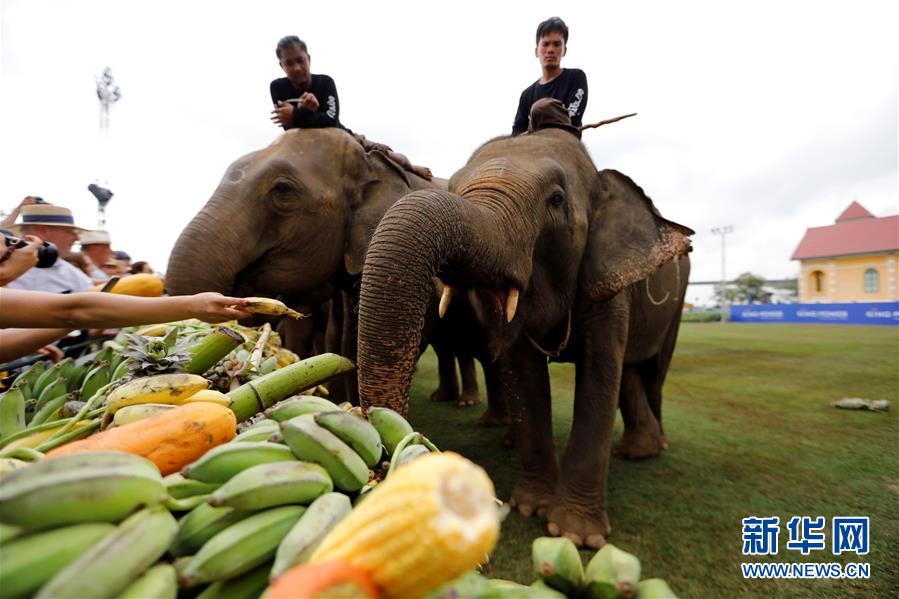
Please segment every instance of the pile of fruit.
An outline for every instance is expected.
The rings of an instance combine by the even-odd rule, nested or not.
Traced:
[[[657,578],[640,580],[641,564],[637,557],[608,543],[593,556],[584,569],[578,550],[568,538],[542,537],[534,540],[532,547],[533,570],[537,579],[529,586],[506,580],[485,578],[473,570],[428,594],[426,599],[456,599],[464,597],[474,599],[565,599],[676,599],[675,595],[664,580]]]

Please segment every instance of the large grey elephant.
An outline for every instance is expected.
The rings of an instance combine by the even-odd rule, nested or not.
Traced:
[[[653,455],[667,444],[661,426],[661,390],[675,344],[689,270],[690,229],[662,218],[642,189],[624,174],[609,170],[598,172],[581,142],[565,129],[546,129],[517,137],[501,137],[484,144],[450,180],[449,191],[431,190],[410,193],[388,210],[373,237],[364,266],[359,313],[359,382],[361,403],[385,405],[405,413],[422,322],[430,309],[432,276],[456,290],[452,297],[467,297],[482,326],[486,353],[494,361],[488,369],[488,395],[501,394],[511,409],[523,471],[509,502],[525,516],[535,512],[547,519],[550,534],[567,536],[580,545],[600,547],[611,530],[606,512],[606,483],[615,410],[620,400],[627,429],[618,450],[629,458]],[[577,364],[572,432],[560,466],[557,462],[551,426],[551,405],[547,357]]]
[[[355,359],[358,286],[365,255],[374,229],[387,208],[410,191],[445,188],[446,180],[427,181],[400,168],[379,151],[366,152],[352,136],[339,128],[288,130],[267,147],[243,156],[230,165],[207,203],[182,232],[170,256],[166,280],[167,291],[173,294],[186,294],[209,290],[244,296],[284,297],[294,305],[318,306],[334,298],[331,322],[341,323],[338,346],[329,348]],[[453,381],[441,380],[441,388],[451,393],[455,383],[453,356],[439,353],[444,372],[453,372]],[[349,385],[338,399],[354,400],[356,385]],[[461,363],[464,372],[474,368],[470,361]],[[471,375],[462,377],[469,383],[475,378]]]

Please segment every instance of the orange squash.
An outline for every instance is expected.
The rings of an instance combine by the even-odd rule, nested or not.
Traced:
[[[341,561],[331,561],[312,564],[303,564],[290,569],[272,583],[265,595],[266,599],[381,599],[381,594],[371,578],[364,572]]]
[[[82,440],[71,442],[47,453],[48,458],[77,452],[119,450],[142,456],[155,463],[163,475],[177,472],[203,455],[210,449],[231,440],[236,435],[236,417],[229,407],[210,402],[197,402],[183,405],[151,417],[102,432]]]
[[[145,273],[138,273],[140,274],[129,275],[122,278],[111,288],[111,293],[147,297],[158,297],[163,295],[164,291],[164,282],[162,278],[156,275]],[[94,287],[94,291],[99,291],[103,284]]]

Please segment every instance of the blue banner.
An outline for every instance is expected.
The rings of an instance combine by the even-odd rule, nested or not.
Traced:
[[[880,303],[802,304],[731,305],[730,321],[737,322],[800,323],[839,324],[892,325],[899,325],[899,302],[884,302]]]

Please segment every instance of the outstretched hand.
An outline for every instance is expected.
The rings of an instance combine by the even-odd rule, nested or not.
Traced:
[[[248,299],[228,297],[215,292],[205,292],[186,297],[190,301],[189,308],[195,318],[211,323],[217,323],[249,317],[250,313],[242,311],[240,307],[249,304]]]

